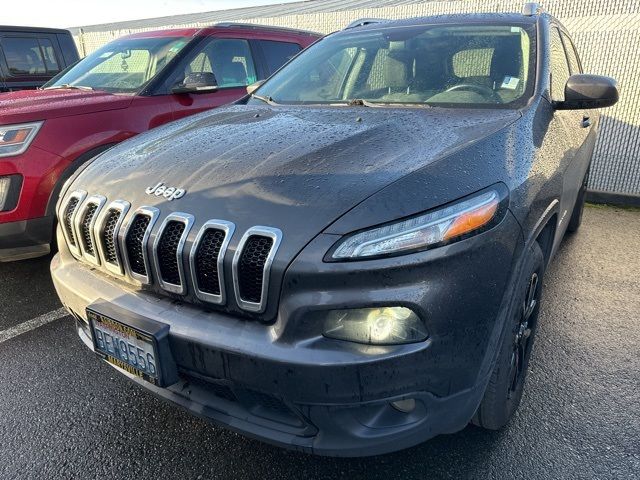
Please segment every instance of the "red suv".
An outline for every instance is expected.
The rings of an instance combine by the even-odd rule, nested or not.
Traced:
[[[117,143],[162,124],[238,100],[246,94],[246,87],[269,76],[293,56],[319,38],[319,34],[288,29],[236,24],[220,24],[208,28],[172,30],[139,33],[113,41],[55,77],[40,90],[0,93],[0,261],[18,260],[48,254],[53,239],[55,202],[63,183],[80,166]]]

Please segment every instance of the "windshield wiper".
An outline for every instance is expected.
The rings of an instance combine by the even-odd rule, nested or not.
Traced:
[[[93,89],[92,87],[76,85],[67,84],[63,84],[61,85],[56,85],[42,88],[42,90],[46,90],[65,89],[74,89],[79,90],[92,91]]]
[[[377,106],[375,104],[366,100],[358,98],[355,98],[347,102],[347,106],[358,106],[373,107]]]
[[[273,106],[280,105],[271,98],[273,97],[267,96],[263,96],[252,93],[250,98],[255,98]]]
[[[333,104],[331,105],[348,106],[361,106],[377,108],[391,107],[396,106],[400,106],[412,108],[431,108],[431,105],[421,103],[403,102],[372,102],[364,99],[356,98],[344,103]]]
[[[355,98],[356,99],[352,99],[345,102],[335,103],[331,103],[328,105],[333,106],[357,106],[374,107],[377,105],[373,103],[363,99]]]

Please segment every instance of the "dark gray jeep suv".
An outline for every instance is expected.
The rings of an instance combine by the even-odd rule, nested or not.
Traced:
[[[161,127],[116,146],[93,161],[67,183],[58,203],[60,253],[53,259],[52,274],[62,302],[75,317],[80,338],[101,357],[153,393],[234,430],[287,447],[318,454],[352,456],[377,454],[411,446],[438,434],[458,431],[470,422],[492,430],[505,425],[519,404],[534,338],[545,269],[566,231],[578,230],[598,117],[593,108],[611,105],[619,98],[613,79],[585,74],[567,31],[552,16],[531,12],[521,15],[461,15],[390,21],[361,21],[312,45],[239,103]]]

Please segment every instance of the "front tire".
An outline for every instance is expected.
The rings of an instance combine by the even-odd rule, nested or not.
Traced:
[[[472,420],[473,424],[489,430],[496,430],[505,426],[518,408],[522,397],[527,370],[537,327],[545,264],[543,253],[538,243],[534,242],[529,249],[517,287],[514,300],[510,307],[506,322],[499,354],[482,401]]]

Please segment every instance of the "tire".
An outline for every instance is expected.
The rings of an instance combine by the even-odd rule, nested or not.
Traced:
[[[505,426],[518,408],[522,397],[530,357],[534,342],[540,305],[545,265],[544,256],[538,243],[534,242],[529,249],[506,321],[499,353],[482,401],[472,420],[474,425],[490,430],[497,430]]]
[[[574,233],[578,231],[581,225],[585,201],[590,168],[589,168],[585,174],[582,184],[578,193],[577,197],[567,228],[567,232]]]

